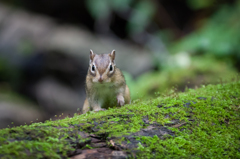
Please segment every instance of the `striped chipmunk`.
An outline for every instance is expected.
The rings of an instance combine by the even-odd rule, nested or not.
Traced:
[[[130,104],[130,92],[125,80],[123,74],[120,69],[116,67],[115,60],[115,50],[108,54],[95,54],[91,49],[90,52],[90,59],[88,71],[86,78],[86,88],[85,86],[86,94],[86,98],[83,107],[82,112],[85,113],[91,110],[97,111],[106,109],[107,108],[115,106],[122,106],[126,104]]]

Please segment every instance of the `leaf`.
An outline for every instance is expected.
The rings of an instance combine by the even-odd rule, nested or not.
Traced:
[[[93,17],[93,18],[98,19],[103,19],[105,18],[110,14],[111,10],[108,0],[87,0],[86,2],[86,6]]]

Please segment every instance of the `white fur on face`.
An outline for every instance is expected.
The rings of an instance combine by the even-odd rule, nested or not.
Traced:
[[[104,71],[102,74],[103,69],[102,71],[103,68],[100,67],[99,69],[101,69],[99,73],[98,67],[95,64],[95,62],[96,61],[92,62],[90,59],[91,64],[90,65],[90,71],[96,75],[96,76],[92,78],[92,81],[97,83],[100,81],[98,81],[100,77],[100,72],[102,73],[101,75],[103,79],[103,83],[107,82],[111,82],[111,78],[108,77],[109,72],[110,74],[114,74],[113,73],[115,70],[115,63],[112,61],[111,61],[110,57],[107,56],[103,58],[110,58],[106,60],[108,60],[108,64],[107,67],[105,66],[104,67],[106,67]],[[92,69],[93,64],[95,66],[95,70],[93,72]],[[100,61],[98,61],[98,63],[96,63],[97,64],[100,63],[98,64],[103,64]],[[110,72],[110,67],[112,64],[112,69]],[[102,65],[106,65],[104,64]]]
[[[110,64],[108,67],[102,75],[103,80],[104,78],[103,82],[111,82],[111,78],[109,78],[107,74],[108,74]],[[100,82],[98,81],[100,77],[99,71],[96,69],[95,68],[96,75],[93,79],[93,82],[98,82],[96,83]],[[106,77],[108,78],[105,78]]]
[[[95,63],[92,63],[92,66],[90,63],[90,71],[93,73],[95,73],[97,69],[96,70],[96,66]],[[94,70],[93,72],[92,67],[93,65],[95,69]]]
[[[95,69],[96,75],[97,76],[93,77],[93,82],[99,82],[98,79],[100,77],[99,73],[97,69]]]
[[[108,66],[108,69],[110,73],[113,73],[115,68],[115,65],[110,62]],[[112,65],[112,71],[110,71],[110,65]]]

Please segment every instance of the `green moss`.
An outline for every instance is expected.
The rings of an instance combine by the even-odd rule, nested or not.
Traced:
[[[195,101],[196,103],[192,105],[192,114],[194,122],[189,123],[185,126],[183,126],[179,129],[173,128],[177,136],[166,140],[161,140],[156,136],[152,137],[142,137],[138,139],[147,146],[139,145],[139,149],[142,151],[141,158],[146,158],[150,157],[155,158],[216,158],[239,158],[240,154],[239,150],[240,146],[240,126],[240,106],[239,108],[240,100],[239,96],[240,86],[240,82],[214,86],[210,85],[205,88],[200,89],[196,91],[192,90],[186,93],[179,94],[179,98],[183,99]],[[200,96],[201,97],[207,97],[207,100],[199,100],[195,98]]]
[[[93,148],[92,145],[88,145],[89,139],[78,133],[82,132],[95,135],[109,142],[109,138],[113,137],[117,138],[116,143],[130,142],[125,136],[138,132],[152,124],[162,125],[176,134],[174,135],[167,135],[161,138],[156,135],[151,137],[149,136],[136,136],[135,138],[138,142],[137,154],[139,158],[239,158],[240,156],[240,126],[240,80],[234,82],[203,86],[197,90],[189,89],[187,92],[179,93],[174,92],[148,101],[135,100],[132,104],[119,108],[112,108],[105,111],[96,112],[91,112],[81,115],[76,115],[72,118],[67,118],[56,121],[47,121],[43,123],[34,123],[30,125],[4,129],[0,130],[0,157],[11,158],[45,158],[59,158],[63,157],[78,144],[83,143],[82,149]],[[179,121],[177,126],[172,122],[175,120]],[[147,118],[149,123],[144,122],[142,118]]]

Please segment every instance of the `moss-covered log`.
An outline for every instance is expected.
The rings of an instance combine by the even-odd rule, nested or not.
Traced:
[[[240,158],[240,81],[235,81],[230,83],[204,86],[196,90],[190,89],[186,92],[182,93],[174,93],[148,101],[135,100],[132,104],[119,108],[115,108],[99,112],[92,112],[82,115],[76,115],[73,117],[55,121],[47,121],[43,123],[35,123],[28,125],[18,127],[8,128],[0,130],[0,158],[94,158],[191,158]]]

